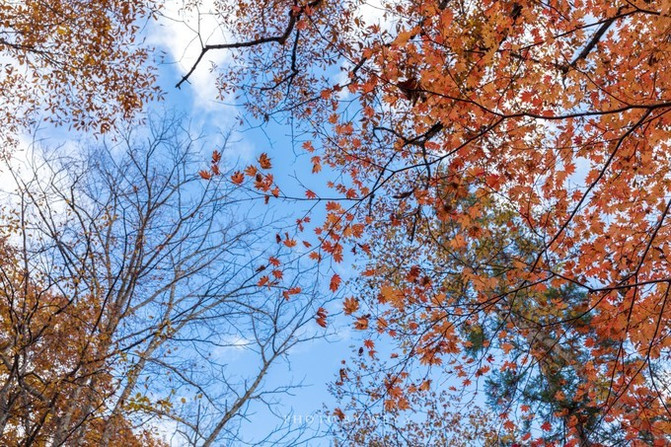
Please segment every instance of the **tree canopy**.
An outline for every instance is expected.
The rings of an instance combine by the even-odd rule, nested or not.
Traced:
[[[115,144],[102,140],[66,154],[36,146],[23,164],[18,159],[4,165],[10,180],[0,193],[10,206],[0,212],[0,250],[0,438],[5,445],[165,446],[164,434],[181,445],[207,446],[264,436],[268,443],[290,443],[304,434],[295,427],[285,427],[280,416],[263,434],[240,432],[246,416],[253,409],[275,408],[273,397],[288,392],[296,384],[288,380],[276,384],[267,378],[293,347],[323,336],[311,330],[316,304],[310,265],[293,262],[291,254],[264,243],[268,229],[282,223],[250,208],[243,213],[238,206],[251,200],[220,177],[203,183],[197,173],[201,163],[198,140],[175,118],[147,118],[148,129],[114,130]],[[229,367],[231,354],[244,349],[244,365]]]
[[[153,1],[107,0],[93,2],[86,0],[27,0],[3,2],[0,6],[0,51],[4,64],[0,87],[3,109],[0,119],[3,129],[1,135],[9,139],[34,119],[46,119],[57,124],[69,124],[78,129],[110,130],[116,118],[130,118],[146,101],[158,95],[154,74],[147,63],[150,54],[138,42],[141,23],[155,14],[158,3]]]
[[[349,262],[349,251],[359,265],[342,305],[364,342],[340,371],[333,390],[341,405],[331,411],[340,422],[337,433],[343,442],[366,445],[422,443],[437,439],[449,446],[452,434],[505,445],[668,445],[671,428],[671,224],[671,133],[671,0],[379,0],[280,0],[271,2],[216,1],[208,12],[222,26],[222,42],[200,35],[200,54],[176,85],[182,88],[213,52],[228,52],[228,62],[213,67],[221,99],[232,95],[260,123],[286,124],[330,192],[306,190],[301,198],[288,195],[272,171],[276,154],[261,154],[256,163],[232,172],[220,169],[220,152],[214,151],[209,168],[198,171],[206,185],[228,182],[243,191],[256,191],[263,200],[302,200],[323,204],[323,212],[299,216],[295,231],[269,231],[278,246],[308,257],[316,264]],[[18,61],[1,79],[8,133],[41,106],[55,123],[72,122],[76,128],[108,130],[117,116],[126,117],[157,93],[145,48],[130,46],[138,34],[137,20],[152,14],[154,4],[122,1],[96,2],[65,0],[58,2],[33,1],[0,5],[0,51]],[[254,287],[265,292],[279,285],[286,274],[274,256],[252,275]],[[405,412],[415,414],[389,434],[361,417]],[[196,442],[214,443],[228,412],[219,408],[224,417],[210,420],[206,430],[187,425]],[[430,428],[437,419],[458,420],[460,413],[469,425],[438,433]],[[464,411],[482,390],[499,427],[481,410]],[[331,319],[326,308],[306,306],[318,326],[327,327]],[[344,288],[342,277],[333,271],[328,287],[339,294]],[[284,288],[284,304],[302,290],[293,284]],[[200,11],[202,1],[188,0],[183,7]],[[24,383],[24,396],[34,399]]]
[[[671,267],[669,263],[669,139],[671,100],[669,89],[670,3],[645,1],[382,1],[374,8],[360,1],[227,3],[216,11],[233,40],[202,46],[202,57],[212,51],[230,51],[235,61],[218,72],[221,92],[238,91],[261,120],[290,118],[318,173],[324,165],[348,177],[331,185],[340,196],[326,203],[327,219],[317,231],[322,255],[340,262],[345,246],[370,252],[370,268],[362,273],[365,286],[343,306],[354,318],[354,327],[398,341],[396,369],[384,397],[388,406],[408,406],[417,387],[401,386],[412,363],[462,379],[466,388],[479,376],[488,379],[505,428],[527,441],[536,427],[535,442],[578,444],[621,442],[665,445],[669,431],[669,294]],[[306,191],[307,198],[323,200],[312,191]]]

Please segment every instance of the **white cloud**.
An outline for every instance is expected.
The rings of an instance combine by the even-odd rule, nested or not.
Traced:
[[[33,136],[24,133],[16,135],[17,145],[9,155],[2,156],[0,163],[0,197],[3,203],[7,205],[8,209],[18,209],[21,205],[21,200],[17,190],[27,188],[34,192],[43,190],[45,194],[49,194],[50,182],[58,183],[68,173],[57,170],[55,165],[46,160],[56,157],[74,157],[81,152],[76,140],[66,140],[59,144],[52,146],[46,146],[44,142]],[[49,201],[50,209],[56,217],[65,218],[66,204],[50,196]],[[55,134],[56,130],[48,129],[51,134]]]
[[[383,17],[387,11],[383,4],[380,0],[370,0],[359,5],[359,14],[361,14],[362,18],[367,25],[371,25],[375,24],[380,25],[382,29],[388,29],[391,24],[388,18]]]
[[[215,7],[215,0],[203,0],[198,7],[185,8],[185,2],[176,1],[166,2],[162,11],[162,15],[158,22],[151,25],[148,34],[148,44],[155,46],[165,51],[168,56],[166,62],[174,63],[181,76],[189,71],[200,55],[202,47],[207,44],[226,42],[227,38],[225,31],[219,25],[214,13]],[[212,63],[219,65],[223,64],[230,60],[229,55],[226,51],[210,51],[204,58],[189,79],[191,90],[194,94],[194,106],[207,111],[221,108],[221,103],[215,100],[218,94],[215,81],[215,77],[210,70]]]
[[[183,444],[183,439],[174,435],[177,431],[178,425],[174,420],[170,419],[164,417],[153,420],[149,423],[154,430],[158,437],[168,444],[170,446],[176,447]]]
[[[220,24],[215,13],[217,0],[199,0],[197,8],[185,5],[196,3],[174,0],[165,3],[160,19],[149,27],[147,35],[147,43],[166,53],[165,61],[181,78],[191,69],[199,56],[203,45],[229,42],[232,38]],[[222,131],[222,138],[216,137],[210,143],[217,147],[222,147],[223,135],[236,127],[235,118],[240,112],[233,96],[222,101],[217,99],[220,94],[216,85],[216,73],[211,72],[212,64],[223,66],[231,62],[230,52],[224,50],[215,50],[207,53],[189,78],[189,82],[181,87],[193,101],[186,108],[193,126],[205,130],[211,135]],[[256,146],[245,134],[234,131],[223,154],[226,160],[232,167],[239,163],[244,165],[253,161],[256,155]]]
[[[30,148],[30,141],[25,135],[20,135],[16,138],[18,142],[15,149],[13,149],[9,155],[3,155],[1,164],[0,165],[0,191],[4,197],[5,196],[14,191],[16,187],[15,172],[21,165],[25,165]],[[7,203],[7,199],[12,200],[7,197],[4,203]]]
[[[242,351],[248,348],[253,344],[251,340],[239,335],[231,335],[226,337],[223,343],[214,348],[212,352],[212,356],[216,359],[225,358],[230,359],[231,351]]]

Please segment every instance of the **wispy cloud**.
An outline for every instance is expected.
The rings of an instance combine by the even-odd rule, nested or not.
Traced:
[[[148,31],[147,41],[150,45],[158,47],[166,53],[166,63],[173,64],[180,75],[184,75],[189,71],[200,55],[202,47],[209,43],[218,43],[228,41],[224,30],[218,23],[215,13],[215,0],[204,0],[196,7],[186,8],[183,2],[167,2],[163,8],[160,20],[152,25]],[[209,53],[200,63],[189,79],[195,107],[205,111],[211,111],[215,109],[221,109],[222,104],[216,100],[218,93],[214,76],[211,72],[212,64],[219,65],[224,64],[230,60],[229,54],[224,51],[214,51]]]

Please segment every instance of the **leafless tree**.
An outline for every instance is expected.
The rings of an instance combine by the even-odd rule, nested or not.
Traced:
[[[7,197],[19,212],[6,211],[2,218],[15,229],[3,237],[21,262],[17,269],[26,273],[20,280],[43,293],[60,298],[49,312],[12,312],[22,293],[4,293],[3,327],[27,328],[26,336],[1,335],[0,351],[5,365],[0,371],[0,425],[2,436],[13,436],[19,445],[119,445],[119,433],[130,423],[133,434],[146,427],[163,434],[171,444],[205,446],[250,443],[295,444],[304,433],[283,425],[277,398],[299,384],[268,385],[267,376],[286,367],[291,348],[319,336],[312,319],[318,306],[315,290],[306,266],[273,243],[282,221],[252,195],[233,187],[225,174],[205,181],[196,174],[205,157],[199,152],[205,141],[194,137],[178,118],[149,119],[147,126],[118,132],[112,139],[74,150],[33,150],[25,163],[8,162],[2,169],[10,173],[17,188]],[[278,427],[265,422],[256,439],[246,439],[239,429],[259,407],[277,416]],[[59,348],[48,343],[63,343],[63,337],[72,337],[71,357],[48,370],[34,358],[41,351],[44,356]],[[72,325],[76,317],[81,322],[74,335],[50,335],[58,325]],[[35,408],[34,417],[20,416],[21,401]],[[277,278],[260,288],[259,278],[277,269]],[[42,377],[32,390],[26,376]],[[24,354],[13,367],[11,358],[18,350]],[[303,290],[286,299],[281,292]],[[22,322],[18,325],[9,321],[12,314]],[[11,403],[5,396],[18,395]],[[5,292],[11,281],[2,283]]]

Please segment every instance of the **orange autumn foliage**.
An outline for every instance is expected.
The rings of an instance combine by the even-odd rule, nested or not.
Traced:
[[[321,255],[342,262],[344,247],[367,243],[374,256],[364,278],[374,290],[367,302],[386,323],[381,331],[400,344],[397,355],[439,369],[469,385],[477,377],[534,368],[540,380],[557,379],[560,371],[570,372],[574,385],[542,399],[553,408],[546,420],[533,420],[543,429],[532,442],[570,445],[627,442],[637,445],[669,443],[671,398],[668,393],[671,347],[670,263],[671,113],[671,1],[638,0],[529,1],[383,0],[374,19],[361,1],[228,3],[218,7],[221,23],[234,39],[204,47],[203,52],[230,50],[233,62],[222,70],[218,86],[233,91],[245,80],[250,110],[261,119],[288,112],[304,128],[315,174],[325,165],[346,177],[330,185],[342,198],[326,204],[326,218],[318,233]],[[512,410],[503,419],[507,431],[519,428]],[[408,402],[392,394],[388,404]],[[472,356],[476,349],[485,349],[482,359]]]
[[[73,301],[54,291],[43,281],[39,272],[28,272],[23,268],[21,252],[9,245],[4,237],[0,241],[0,408],[0,431],[4,445],[49,445],[53,442],[92,446],[100,446],[103,438],[108,446],[164,446],[149,429],[137,429],[133,423],[121,415],[114,419],[115,432],[104,434],[111,420],[104,412],[106,400],[115,393],[117,386],[111,372],[104,338],[90,337],[91,325],[100,309],[99,300],[91,298]],[[82,420],[81,424],[72,424],[73,420]]]
[[[136,39],[143,21],[147,20],[157,12],[158,4],[153,1],[106,0],[93,2],[86,0],[26,0],[2,2],[0,6],[0,53],[5,61],[0,79],[0,97],[4,106],[0,118],[2,138],[11,140],[17,131],[34,120],[46,119],[56,124],[69,124],[78,129],[107,132],[118,118],[129,118],[149,100],[159,95],[153,71],[148,66],[148,52]]]

